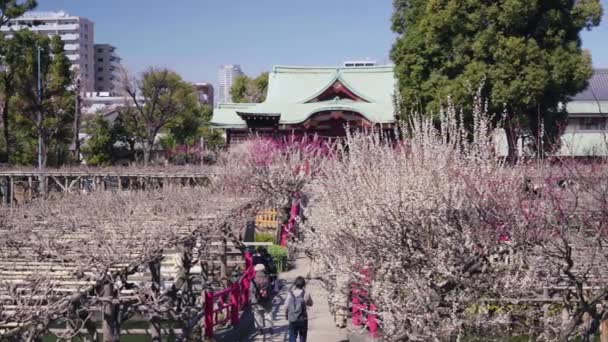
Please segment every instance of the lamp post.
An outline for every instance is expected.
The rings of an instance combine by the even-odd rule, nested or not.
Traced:
[[[81,81],[79,77],[76,82],[75,91],[75,106],[74,129],[74,149],[75,161],[80,164],[80,142],[79,138],[80,128],[80,118],[81,114],[80,112],[81,108],[80,99]]]
[[[38,142],[38,168],[41,170],[43,167],[43,157],[42,152],[43,154],[42,148],[43,144],[42,137],[42,92],[41,69],[41,49],[38,45],[36,46],[37,52],[37,60],[38,64],[37,68],[38,84],[38,93],[39,107],[37,115]]]

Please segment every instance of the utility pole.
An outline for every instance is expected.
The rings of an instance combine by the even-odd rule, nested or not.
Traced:
[[[79,77],[76,82],[75,93],[75,103],[74,126],[74,147],[75,159],[77,163],[80,163],[80,138],[79,140],[80,126],[81,111],[80,100],[80,96],[81,82]]]
[[[38,66],[37,70],[38,76],[38,94],[39,106],[37,116],[38,141],[38,168],[41,169],[43,168],[43,153],[42,148],[43,144],[42,137],[42,92],[41,69],[41,50],[40,46],[36,46],[37,52],[37,58]]]

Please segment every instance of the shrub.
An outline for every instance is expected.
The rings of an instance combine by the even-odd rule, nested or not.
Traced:
[[[279,245],[272,245],[268,247],[268,251],[269,253],[272,257],[274,262],[277,267],[277,272],[282,272],[286,270],[286,262],[288,253],[286,247],[283,247]]]
[[[256,242],[267,242],[276,243],[275,235],[271,233],[256,232],[255,241]]]

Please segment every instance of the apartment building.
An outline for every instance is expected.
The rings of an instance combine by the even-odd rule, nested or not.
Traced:
[[[23,29],[28,29],[32,31],[51,36],[59,35],[64,43],[66,55],[71,62],[74,69],[78,70],[78,74],[83,86],[83,91],[93,91],[95,87],[94,52],[94,23],[86,18],[71,15],[62,11],[57,12],[29,12],[20,17],[10,20],[6,25],[2,27],[2,31],[10,38],[12,32]]]
[[[243,73],[239,65],[222,65],[219,70],[219,103],[227,103],[232,102],[232,97],[230,92],[233,84],[237,77],[243,75]]]
[[[108,92],[112,94],[122,94],[120,81],[121,77],[121,59],[116,52],[116,47],[109,44],[94,44],[94,72],[95,82],[94,84],[95,92]]]

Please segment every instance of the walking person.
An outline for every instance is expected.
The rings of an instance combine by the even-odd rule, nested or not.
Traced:
[[[308,327],[308,322],[307,307],[314,305],[311,296],[305,290],[306,283],[304,277],[297,277],[295,280],[293,285],[288,294],[286,310],[285,314],[289,322],[289,342],[296,342],[299,336],[299,342],[306,342]]]
[[[270,328],[272,334],[272,318],[269,316],[272,308],[272,296],[271,298],[272,289],[270,279],[266,273],[264,264],[258,264],[254,266],[255,274],[250,287],[250,302],[254,315],[256,329],[263,335],[266,329]],[[270,322],[267,327],[266,321]]]
[[[277,281],[276,281],[278,277],[277,272],[277,268],[273,258],[268,251],[265,246],[259,246],[256,251],[253,257],[253,265],[264,264],[266,274],[269,276],[271,284],[273,289],[273,293],[277,293],[279,290],[279,285]]]

